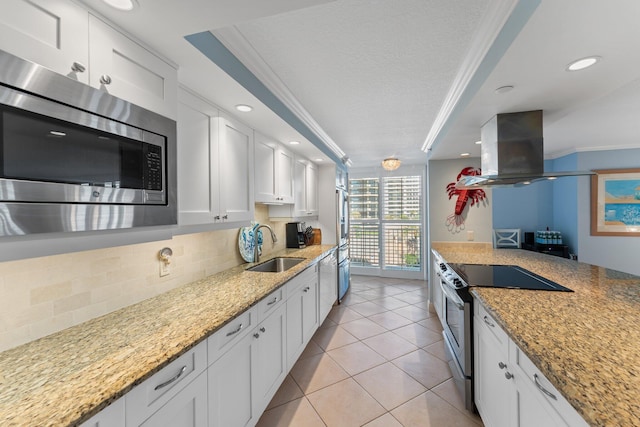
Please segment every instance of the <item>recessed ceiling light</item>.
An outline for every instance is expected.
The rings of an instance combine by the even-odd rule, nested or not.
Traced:
[[[49,132],[52,136],[56,136],[61,137],[66,136],[66,133],[61,131],[56,131],[52,130]]]
[[[103,0],[104,3],[116,9],[123,11],[130,11],[134,9],[137,5],[137,2],[134,0]]]
[[[506,85],[504,86],[499,87],[493,91],[497,94],[501,94],[509,92],[514,89],[514,86],[512,85]]]
[[[251,112],[253,109],[254,108],[249,105],[243,104],[239,104],[235,106],[236,110],[240,111],[241,112]]]
[[[323,160],[322,158],[316,158],[315,161],[320,162],[324,161]]]
[[[521,183],[524,185],[528,185],[532,183],[529,181],[525,181]]]
[[[469,157],[470,155],[470,153],[466,152],[468,153],[461,153],[460,156],[463,157]]]
[[[601,57],[597,56],[593,56],[589,57],[583,58],[572,62],[567,66],[566,71],[575,71],[582,70],[591,66],[595,64],[601,60]]]
[[[558,178],[554,176],[551,176],[546,179],[551,180],[555,180]]]
[[[298,145],[301,143],[298,141],[290,141],[289,144],[292,145]]]
[[[483,141],[479,140],[474,143],[477,145],[479,145],[483,143],[481,142]]]

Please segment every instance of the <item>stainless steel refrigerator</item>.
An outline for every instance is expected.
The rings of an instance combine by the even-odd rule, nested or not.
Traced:
[[[337,187],[336,191],[337,219],[337,230],[338,256],[338,302],[341,301],[348,290],[350,282],[349,238],[349,205],[347,187]]]

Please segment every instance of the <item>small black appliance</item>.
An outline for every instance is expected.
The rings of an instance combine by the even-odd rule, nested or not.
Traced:
[[[299,222],[292,222],[286,224],[286,244],[287,248],[304,248],[306,247],[304,238],[305,234],[305,223]]]

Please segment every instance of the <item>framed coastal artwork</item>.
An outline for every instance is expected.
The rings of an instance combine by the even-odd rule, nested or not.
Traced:
[[[614,236],[640,236],[640,169],[616,169],[614,170],[596,170],[591,179],[591,235]]]

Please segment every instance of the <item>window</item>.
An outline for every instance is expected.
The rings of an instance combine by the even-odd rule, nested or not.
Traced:
[[[423,234],[422,205],[422,175],[413,175],[409,176],[367,177],[350,180],[350,258],[353,267],[376,268],[389,271],[422,271],[422,238]]]

